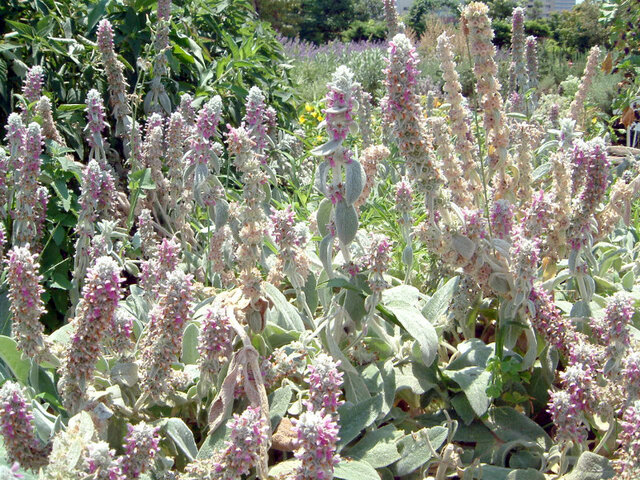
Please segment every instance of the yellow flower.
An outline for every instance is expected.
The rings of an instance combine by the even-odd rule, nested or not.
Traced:
[[[437,108],[441,106],[442,104],[442,102],[438,99],[436,98],[434,101],[434,107]]]
[[[323,137],[320,135],[318,135],[316,139],[317,139],[318,143],[319,142],[323,140]]]
[[[299,122],[302,124],[304,124],[306,120],[305,116],[303,115],[302,114],[299,118]]]
[[[315,118],[319,121],[317,122],[321,122],[325,119],[321,116],[323,115],[317,114],[319,115]]]
[[[312,112],[314,109],[312,105],[308,104],[309,103],[305,104],[305,110],[308,112]]]
[[[597,120],[597,119],[595,116],[592,120],[592,124],[596,124]]]

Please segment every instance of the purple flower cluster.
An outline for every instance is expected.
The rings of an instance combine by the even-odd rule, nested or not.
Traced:
[[[299,418],[292,420],[297,436],[295,443],[297,450],[294,455],[301,463],[293,478],[297,480],[329,480],[333,479],[334,466],[340,461],[340,457],[336,454],[336,446],[338,439],[339,428],[332,415],[321,411],[310,410],[301,414]]]
[[[268,426],[261,409],[257,407],[249,406],[241,415],[235,414],[227,425],[231,433],[226,449],[217,455],[213,465],[214,478],[218,480],[238,480],[244,475],[249,474],[250,470],[258,463],[261,446],[267,442]]]
[[[390,287],[389,283],[383,278],[388,269],[391,261],[392,244],[386,236],[382,235],[374,235],[371,241],[368,254],[364,258],[364,265],[370,270],[369,282],[372,292],[376,293],[380,293],[384,290]]]
[[[129,144],[127,139],[130,132],[131,118],[132,113],[127,94],[127,90],[128,86],[123,73],[124,66],[118,59],[114,49],[113,35],[113,29],[110,22],[106,19],[102,19],[98,25],[97,30],[97,44],[102,56],[102,62],[105,69],[110,97],[110,103],[116,123],[115,135],[123,139],[127,148]]]
[[[14,119],[10,118],[8,135],[11,151],[16,150],[18,154],[15,158],[12,156],[14,171],[14,183],[21,187],[16,190],[15,209],[11,212],[14,220],[13,244],[23,246],[27,244],[34,245],[37,239],[39,227],[42,221],[43,206],[41,201],[48,198],[38,193],[39,187],[38,180],[42,161],[40,157],[43,149],[43,138],[41,128],[38,123],[30,123],[26,130]]]
[[[176,269],[179,263],[181,247],[177,240],[164,238],[157,247],[153,257],[148,260],[142,262],[141,269],[140,284],[145,291],[155,295],[163,288],[169,274]]]
[[[41,352],[44,345],[43,338],[44,325],[38,320],[46,312],[41,296],[44,290],[41,284],[43,277],[38,273],[39,265],[36,254],[31,254],[27,247],[14,247],[8,254],[7,261],[7,280],[9,287],[10,310],[13,318],[13,328],[18,347],[24,354],[31,358],[36,358]]]
[[[430,208],[442,182],[440,173],[436,165],[429,137],[425,131],[424,116],[418,97],[417,86],[419,72],[418,67],[418,59],[416,51],[410,40],[403,34],[397,34],[389,44],[389,53],[388,66],[385,70],[385,85],[387,93],[381,102],[383,113],[384,121],[393,128],[393,134],[400,151],[406,160],[408,165],[410,174],[415,178],[415,182],[427,196],[427,206],[430,210],[429,215],[433,216],[436,212]]]
[[[232,328],[228,317],[229,311],[211,306],[206,309],[202,322],[198,344],[198,351],[200,355],[200,359],[199,364],[200,368],[201,378],[212,381],[225,363],[230,359],[233,349],[233,344],[234,332]]]
[[[620,475],[616,478],[620,480],[633,480],[639,478],[640,472],[640,401],[636,401],[634,404],[626,408],[620,423],[622,429],[618,437],[618,442],[620,446],[618,453],[618,458],[615,463],[616,469]]]
[[[490,221],[492,230],[492,234],[498,238],[507,240],[510,238],[513,227],[513,219],[514,215],[513,206],[508,200],[502,199],[498,199],[491,204]]]
[[[30,68],[27,72],[23,85],[23,96],[28,103],[36,102],[40,98],[44,81],[44,69],[40,66],[37,65]]]
[[[262,155],[268,144],[268,131],[269,123],[275,119],[275,112],[271,107],[267,108],[265,104],[265,98],[263,93],[257,86],[252,86],[248,94],[245,107],[246,111],[243,120],[246,125],[251,137],[255,144],[254,148],[259,155]],[[266,161],[263,157],[262,162]]]
[[[307,381],[309,385],[309,399],[306,403],[307,410],[297,420],[293,420],[294,428],[297,437],[295,443],[297,450],[294,456],[302,462],[294,476],[295,480],[332,479],[334,466],[340,461],[340,457],[336,454],[336,446],[338,439],[338,408],[343,402],[340,398],[343,373],[338,371],[339,362],[334,361],[328,354],[320,353],[307,368]]]
[[[578,250],[590,243],[592,236],[591,229],[597,207],[604,198],[608,185],[609,162],[607,158],[606,148],[602,139],[596,138],[588,142],[584,142],[580,140],[575,141],[572,162],[572,192],[574,199],[571,222],[567,233],[568,241],[572,249]]]
[[[82,292],[82,298],[78,305],[74,322],[74,329],[63,366],[59,388],[65,405],[70,411],[75,412],[85,397],[94,373],[95,365],[101,351],[101,344],[104,337],[110,330],[112,319],[121,297],[121,286],[120,267],[111,257],[99,257],[88,270]]]
[[[191,314],[192,288],[193,277],[177,269],[168,274],[157,303],[150,312],[148,332],[143,341],[141,367],[141,388],[152,400],[156,400],[171,391],[171,383],[173,374],[172,363],[180,356],[182,348],[182,340],[184,328]]]
[[[27,400],[19,385],[7,380],[0,389],[0,432],[3,438],[3,442],[10,459],[19,463],[22,467],[35,470],[47,464],[48,449],[42,445],[36,436],[32,423],[33,417],[27,404]]]
[[[159,446],[160,436],[158,427],[154,427],[143,422],[134,425],[128,425],[128,432],[125,438],[124,445],[124,454],[121,461],[122,471],[127,479],[135,479],[139,478],[141,474],[151,468],[156,454],[160,451]]]
[[[597,337],[601,344],[606,346],[607,355],[609,358],[621,360],[630,345],[630,328],[634,311],[633,302],[628,296],[623,293],[617,293],[608,299],[604,317],[591,319],[591,325],[594,333]]]
[[[105,119],[104,105],[100,94],[97,90],[93,89],[87,93],[86,103],[87,125],[85,129],[87,135],[86,139],[89,146],[94,152],[96,149],[104,150],[104,141],[102,137],[102,133],[105,129],[107,125]],[[104,153],[97,160],[102,160]]]
[[[342,392],[341,387],[343,380],[343,373],[338,371],[339,361],[334,361],[332,357],[324,353],[321,353],[314,358],[313,363],[308,366],[305,380],[309,385],[309,399],[306,403],[308,410],[318,411],[323,410],[330,414],[336,414],[338,407],[344,403],[340,398]]]

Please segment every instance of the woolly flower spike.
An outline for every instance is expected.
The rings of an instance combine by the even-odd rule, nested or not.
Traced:
[[[371,241],[371,245],[368,255],[364,257],[364,262],[370,271],[369,284],[373,293],[379,293],[391,286],[384,280],[384,274],[388,270],[391,259],[390,254],[392,249],[392,245],[386,236],[382,235],[374,235]]]
[[[8,454],[9,459],[18,462],[22,467],[35,470],[47,464],[48,449],[44,447],[36,437],[32,423],[33,417],[27,404],[27,400],[19,385],[11,381],[7,381],[0,389],[0,432],[3,438],[3,442]]]
[[[396,0],[383,0],[383,4],[388,33],[388,38],[392,38],[394,36],[398,33],[400,33],[400,29],[398,23],[398,15],[396,7]]]
[[[459,80],[459,76],[456,70],[450,37],[444,32],[438,38],[438,45],[437,54],[440,59],[444,82],[443,89],[447,101],[450,105],[449,112],[452,134],[456,137],[455,146],[462,162],[461,168],[465,177],[469,182],[469,186],[472,190],[471,194],[476,195],[480,190],[479,176],[476,171],[476,163],[474,157],[474,145],[469,123],[470,113],[468,109],[464,104],[464,99],[461,93],[462,88]]]
[[[36,358],[43,348],[43,341],[42,334],[45,326],[38,319],[46,312],[41,296],[44,290],[40,284],[43,278],[38,272],[39,266],[36,254],[31,254],[28,248],[22,247],[14,247],[9,253],[6,261],[8,269],[7,280],[9,287],[10,308],[13,319],[13,328],[19,349],[30,358]]]
[[[369,196],[375,184],[375,178],[377,173],[378,165],[382,163],[385,159],[389,157],[390,153],[389,149],[383,145],[371,145],[363,150],[359,160],[364,170],[366,178],[362,193],[361,194],[354,204],[355,208],[364,204]]]
[[[618,458],[615,462],[615,467],[620,475],[619,480],[636,480],[640,474],[640,401],[636,401],[633,405],[626,408],[620,423],[622,430],[617,438],[620,445],[618,452]]]
[[[285,210],[279,211],[274,210],[270,218],[272,225],[272,234],[276,243],[279,248],[278,256],[278,260],[275,271],[280,271],[288,276],[294,288],[303,288],[309,273],[309,260],[304,250],[307,239],[306,233],[299,230],[296,226],[294,217],[294,213],[290,205]]]
[[[34,244],[37,236],[38,210],[38,179],[42,161],[40,157],[42,152],[43,142],[41,127],[36,123],[31,123],[26,131],[22,161],[15,166],[14,183],[20,186],[16,193],[16,204],[12,215],[14,219],[13,244],[22,246],[26,244]]]
[[[529,83],[527,88],[532,88],[537,86],[538,82],[538,62],[537,41],[536,37],[532,36],[528,36],[526,40],[526,54],[528,77]]]
[[[491,205],[490,220],[493,235],[501,239],[509,239],[510,237],[513,226],[513,218],[514,214],[512,205],[509,201],[502,199],[498,199]]]
[[[409,219],[408,215],[411,213],[413,200],[413,192],[410,183],[404,178],[397,184],[395,198],[395,207],[399,214],[403,217],[397,220],[404,226],[404,223]]]
[[[581,83],[570,106],[570,117],[577,125],[581,124],[584,108],[584,103],[597,71],[600,50],[598,46],[593,46],[590,51],[585,68]]]
[[[629,399],[636,399],[640,400],[640,351],[633,351],[627,355],[623,362],[622,376],[626,391]]]
[[[145,257],[150,258],[154,256],[158,246],[159,240],[157,235],[154,229],[152,213],[149,209],[142,209],[138,218],[138,234],[140,238],[140,243],[142,252]]]
[[[216,136],[216,130],[222,115],[222,101],[220,95],[215,95],[202,107],[198,114],[196,125],[198,132],[204,139],[209,140]]]
[[[128,145],[127,136],[129,135],[131,110],[127,95],[127,90],[128,86],[123,73],[124,65],[118,60],[114,50],[113,31],[111,24],[107,19],[103,19],[98,25],[97,32],[97,44],[102,56],[102,62],[105,68],[110,96],[110,102],[116,122],[115,134],[125,140],[125,145]]]
[[[540,247],[540,243],[539,239],[527,239],[521,230],[515,236],[510,252],[511,259],[510,266],[511,271],[514,277],[515,295],[515,304],[520,305],[528,299],[536,276],[536,272],[538,265]]]
[[[97,90],[93,89],[88,92],[86,100],[87,107],[85,111],[87,115],[87,125],[85,129],[87,142],[91,149],[104,149],[104,141],[102,137],[102,133],[106,127],[104,107],[101,95]]]
[[[262,153],[267,146],[267,119],[264,93],[258,87],[252,86],[247,96],[246,106],[246,113],[244,119],[252,139],[255,143],[255,149],[257,153]]]
[[[484,114],[484,126],[489,138],[489,152],[490,166],[493,171],[500,171],[507,161],[508,135],[504,120],[505,116],[503,106],[503,101],[499,91],[501,87],[497,77],[498,70],[495,60],[495,47],[492,42],[494,36],[489,17],[487,5],[479,2],[472,2],[465,7],[463,14],[464,29],[469,39],[470,48],[474,63],[474,73],[477,79],[477,91],[481,97]]]
[[[232,353],[234,333],[230,325],[227,311],[219,309],[209,306],[206,310],[201,326],[198,347],[198,351],[200,355],[199,365],[202,377],[213,380],[222,367],[229,359]]]
[[[558,391],[550,393],[550,398],[548,411],[551,415],[554,424],[556,428],[556,437],[557,441],[562,443],[570,441],[576,444],[581,444],[587,439],[587,431],[581,416],[572,401],[571,395],[567,392],[563,390]]]
[[[340,399],[343,373],[338,371],[340,361],[334,361],[332,357],[324,353],[320,353],[307,368],[307,378],[305,379],[309,384],[309,401],[306,403],[309,410],[316,411],[324,410],[328,414],[337,414],[337,408],[345,402]]]
[[[397,34],[390,43],[388,66],[385,70],[386,77],[385,82],[387,93],[382,102],[384,118],[387,123],[393,126],[393,133],[401,153],[406,159],[410,172],[419,186],[427,194],[427,206],[430,207],[442,182],[440,174],[435,164],[429,138],[425,131],[424,116],[417,92],[417,84],[419,72],[417,54],[410,40],[404,34]],[[434,215],[435,211],[429,212]]]
[[[575,342],[576,332],[572,324],[564,319],[560,311],[555,305],[553,299],[550,294],[541,287],[537,286],[531,289],[530,298],[534,305],[535,312],[531,321],[535,329],[545,338],[546,342],[558,349],[563,354],[568,354],[570,346]]]
[[[196,114],[192,104],[193,100],[192,96],[188,94],[183,94],[180,98],[180,104],[177,111],[181,114],[185,121],[187,127],[190,127],[194,125],[196,121]]]
[[[7,132],[5,138],[8,144],[10,156],[13,168],[18,168],[19,159],[22,154],[27,133],[25,125],[23,123],[21,116],[17,113],[11,113],[8,118],[6,128]]]
[[[135,346],[133,335],[133,325],[134,317],[124,310],[117,310],[112,320],[109,345],[114,353],[121,356],[125,356],[134,350]]]
[[[512,92],[518,92],[522,93],[527,87],[527,74],[525,70],[525,58],[524,47],[525,43],[524,36],[524,10],[520,7],[513,9],[512,20],[512,28],[511,51],[514,70],[513,71],[513,83],[515,88]]]
[[[326,116],[326,127],[330,136],[330,140],[337,141],[345,140],[353,124],[354,103],[353,95],[355,94],[356,86],[351,70],[345,66],[341,66],[336,69],[331,82],[328,84],[329,90],[326,97],[326,107],[323,111]]]
[[[81,480],[125,480],[120,463],[120,459],[115,459],[115,451],[109,448],[109,444],[102,441],[100,442],[90,443],[87,447],[86,455],[84,459],[84,473]]]
[[[171,365],[180,356],[182,345],[182,339],[184,327],[191,313],[192,287],[192,276],[186,274],[180,270],[176,270],[168,274],[157,305],[151,310],[149,322],[148,333],[144,340],[142,348],[141,375],[141,388],[151,399],[156,400],[169,392],[173,372]]]
[[[473,204],[473,200],[470,194],[468,184],[464,177],[462,170],[455,157],[451,142],[451,133],[446,121],[443,117],[432,117],[426,120],[429,127],[430,125],[434,138],[434,142],[437,148],[437,152],[441,162],[441,169],[443,174],[447,181],[447,187],[451,194],[451,201],[461,208],[471,208]]]
[[[333,480],[334,466],[340,461],[340,457],[336,453],[336,447],[339,429],[337,423],[331,415],[320,411],[308,411],[301,414],[299,419],[292,420],[297,437],[295,443],[298,449],[294,455],[301,463],[293,478],[297,480]]]
[[[64,145],[64,140],[55,125],[52,113],[52,107],[51,102],[47,96],[41,96],[36,106],[36,111],[42,120],[42,131],[45,138],[52,140],[59,144]]]
[[[80,210],[76,227],[77,238],[75,246],[76,252],[74,259],[74,291],[74,295],[78,295],[81,283],[84,279],[88,267],[93,260],[90,255],[90,244],[95,232],[95,226],[96,222],[107,217],[115,202],[116,191],[113,178],[110,173],[101,167],[98,160],[91,159],[84,171],[81,187],[81,194],[79,198]],[[78,300],[74,298],[74,302]]]
[[[628,296],[623,293],[618,292],[608,300],[603,319],[592,319],[591,325],[601,344],[606,346],[608,357],[620,362],[630,344],[630,327],[634,313],[633,301]]]
[[[159,446],[160,437],[159,432],[159,428],[151,426],[143,422],[133,426],[128,424],[128,433],[125,438],[124,447],[125,454],[122,458],[122,470],[126,479],[136,479],[140,477],[140,474],[148,470],[152,465],[156,454],[160,451]]]
[[[140,284],[145,291],[156,294],[164,287],[168,274],[176,269],[179,263],[180,246],[174,238],[170,240],[165,238],[158,246],[154,257],[147,261],[144,261],[141,265],[141,279]]]
[[[171,11],[171,0],[158,0],[157,11],[158,19],[167,21],[170,19]]]
[[[580,140],[574,142],[574,154],[572,175],[574,180],[572,187],[572,192],[577,193],[579,187],[583,185],[578,198],[574,198],[571,223],[567,233],[568,241],[572,249],[577,250],[589,243],[592,238],[591,228],[594,215],[599,204],[604,198],[608,185],[609,162],[607,158],[604,142],[601,138],[595,138],[586,143]]]
[[[102,341],[106,333],[110,331],[112,319],[121,296],[121,290],[120,283],[124,280],[120,276],[120,266],[110,257],[99,257],[88,270],[82,292],[82,297],[78,305],[74,322],[74,331],[69,345],[67,349],[59,386],[65,406],[73,412],[77,410],[85,396],[93,375],[96,362],[100,354]]]
[[[27,72],[25,80],[23,84],[23,95],[29,104],[38,100],[39,100],[44,82],[44,71],[42,67],[37,65],[30,68]]]
[[[259,453],[261,446],[267,442],[268,426],[260,408],[249,406],[241,415],[235,414],[232,419],[228,421],[227,427],[230,431],[230,438],[224,451],[217,454],[212,466],[212,479],[219,480],[239,480],[243,475],[247,475],[250,471],[259,461]]]

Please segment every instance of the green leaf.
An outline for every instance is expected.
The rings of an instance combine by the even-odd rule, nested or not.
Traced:
[[[343,405],[338,411],[340,419],[339,445],[344,446],[359,435],[361,431],[368,427],[377,419],[382,407],[382,397],[377,395],[355,405],[347,404]]]
[[[199,329],[194,323],[190,323],[185,329],[183,334],[182,351],[182,362],[185,364],[197,364],[200,356],[197,347],[198,345]]]
[[[450,279],[447,283],[437,290],[427,303],[422,310],[422,313],[431,324],[440,324],[444,323],[445,319],[443,319],[447,314],[450,304],[459,282],[459,277],[456,276]]]
[[[490,400],[486,392],[491,379],[491,373],[486,371],[484,367],[475,366],[453,371],[447,370],[443,373],[459,385],[463,391],[475,413],[480,417],[486,412],[490,404]]]
[[[389,465],[400,459],[396,442],[403,436],[402,432],[398,431],[394,425],[387,425],[379,429],[366,433],[363,438],[345,453],[353,459],[365,461],[374,468],[381,468]]]
[[[71,208],[71,196],[69,192],[65,181],[60,178],[56,178],[53,184],[53,187],[56,193],[61,200],[62,206],[65,212],[68,212]]]
[[[269,473],[269,477],[279,479],[289,478],[289,475],[293,473],[301,464],[300,460],[294,459],[291,459],[278,463],[270,468]]]
[[[435,452],[443,444],[447,437],[448,429],[441,426],[436,426],[431,428],[424,428],[418,431],[405,436],[398,442],[401,458],[396,464],[396,476],[404,476],[413,472],[431,460],[433,456],[429,443]]]
[[[197,459],[204,459],[209,458],[214,455],[215,452],[223,447],[225,441],[230,433],[225,423],[222,424],[222,425],[208,435],[197,454]]]
[[[169,418],[166,422],[164,427],[167,434],[174,442],[179,449],[186,455],[189,461],[193,461],[198,455],[198,449],[195,442],[193,434],[184,422],[179,418]]]
[[[430,390],[437,388],[438,380],[434,372],[423,365],[413,362],[399,367],[396,376],[396,389],[399,391],[405,389],[409,389],[418,396]]]
[[[284,325],[280,325],[289,330],[300,331],[304,331],[305,327],[301,317],[297,309],[287,301],[286,297],[274,286],[266,282],[263,286],[264,292],[274,305],[274,307],[281,315]]]
[[[100,0],[90,7],[88,12],[87,23],[87,31],[92,31],[95,26],[103,15],[105,14],[107,5],[111,0]]]
[[[0,358],[9,368],[18,381],[23,385],[27,385],[28,383],[30,367],[30,359],[22,359],[22,353],[18,350],[16,341],[11,338],[1,335],[0,336]]]
[[[400,323],[405,329],[419,344],[423,360],[426,366],[430,366],[435,359],[438,347],[438,337],[435,328],[416,308],[409,304],[398,301],[394,301],[386,305],[387,309],[392,312]]]
[[[346,458],[342,458],[339,463],[335,466],[334,473],[334,478],[345,480],[361,480],[365,479],[370,480],[380,480],[380,477],[373,467],[365,462],[350,459]]]
[[[293,392],[290,386],[284,386],[273,392],[269,397],[269,409],[271,426],[272,432],[276,429],[281,420],[285,415],[289,407]]]
[[[552,443],[549,437],[542,427],[525,415],[510,407],[492,407],[486,417],[482,419],[483,423],[501,440],[506,443],[516,441],[521,441],[532,442],[538,445],[541,451],[546,451],[551,447]]]
[[[626,291],[632,291],[635,283],[635,275],[633,271],[634,270],[629,270],[623,277],[621,281],[622,284]]]

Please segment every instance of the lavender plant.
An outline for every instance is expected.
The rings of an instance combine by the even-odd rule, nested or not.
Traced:
[[[7,267],[0,278],[0,428],[7,459],[0,472],[15,479],[29,470],[43,479],[301,479],[592,478],[583,465],[598,462],[602,478],[636,479],[640,382],[638,232],[631,223],[637,214],[633,201],[640,191],[636,160],[611,158],[609,141],[586,128],[585,103],[599,57],[594,48],[569,113],[559,107],[543,117],[535,38],[524,39],[524,11],[514,10],[510,88],[501,88],[488,6],[475,2],[464,7],[459,38],[452,29],[436,39],[443,86],[424,96],[420,87],[420,54],[397,20],[394,2],[384,2],[391,31],[382,102],[367,94],[346,65],[335,69],[323,99],[299,106],[307,117],[288,116],[268,105],[288,94],[263,83],[227,89],[228,75],[243,77],[261,47],[227,37],[239,57],[229,71],[221,57],[198,86],[174,81],[187,44],[196,43],[206,60],[215,53],[174,29],[185,17],[185,6],[162,0],[154,7],[152,45],[134,70],[116,53],[122,44],[119,16],[94,19],[103,82],[77,98],[86,98],[86,116],[66,117],[56,98],[43,95],[45,76],[41,66],[30,67],[0,150],[0,242]],[[477,94],[465,99],[458,68],[470,64]],[[64,326],[51,332],[52,305],[65,304]],[[86,150],[69,133],[71,126],[85,135]],[[314,180],[298,173],[312,164]],[[110,116],[100,98],[109,94]],[[319,124],[303,125],[310,112]]]

